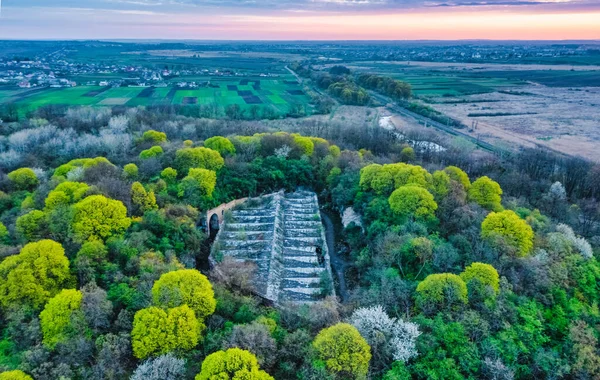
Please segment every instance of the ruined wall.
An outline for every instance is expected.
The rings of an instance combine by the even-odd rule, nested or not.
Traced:
[[[333,285],[328,251],[324,233],[324,228],[321,222],[317,197],[313,192],[301,191],[287,194],[280,192],[249,201],[240,205],[232,211],[231,220],[226,220],[218,234],[211,255],[214,260],[225,256],[242,261],[250,261],[256,264],[257,269],[254,283],[258,294],[276,303],[289,302],[312,302],[321,299],[321,281],[328,281]]]

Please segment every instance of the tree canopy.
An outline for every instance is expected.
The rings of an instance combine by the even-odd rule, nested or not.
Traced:
[[[94,195],[86,198],[74,205],[74,210],[73,229],[78,241],[83,242],[87,240],[104,240],[112,236],[117,236],[122,234],[131,225],[131,220],[127,215],[127,210],[122,202],[110,199],[100,195]]]
[[[194,379],[198,380],[229,379],[266,380],[274,380],[274,378],[262,370],[260,370],[257,359],[251,352],[237,348],[231,348],[225,351],[218,351],[213,353],[206,357],[202,364],[201,371]]]
[[[413,218],[421,220],[427,220],[433,218],[438,207],[438,206],[433,197],[427,190],[419,186],[411,185],[407,185],[396,189],[391,195],[388,200],[390,207],[394,213],[402,218]]]
[[[322,330],[316,337],[313,342],[313,346],[317,353],[319,360],[323,361],[328,371],[343,378],[366,379],[367,374],[371,357],[371,351],[369,345],[354,326],[344,323],[340,323]]]
[[[81,292],[73,289],[64,289],[59,293],[48,301],[40,315],[40,323],[43,335],[43,341],[44,345],[53,350],[57,344],[65,340],[69,337],[71,321],[73,312],[80,309],[83,296]]]
[[[526,256],[531,252],[533,245],[534,232],[530,226],[514,212],[510,210],[499,212],[490,212],[482,223],[481,228],[481,237],[493,243],[496,238],[501,238],[511,246],[516,249],[516,255],[521,257]]]
[[[196,313],[197,318],[202,320],[210,315],[215,311],[216,303],[212,286],[206,277],[197,270],[189,269],[184,269],[163,274],[154,284],[152,288],[152,297],[155,305],[165,308],[170,308],[186,304]]]
[[[481,206],[489,210],[496,211],[502,211],[501,201],[503,192],[499,184],[488,177],[484,176],[479,178],[469,187],[468,192],[469,199],[477,203]]]
[[[73,279],[70,274],[69,263],[63,248],[59,243],[49,240],[42,240],[24,246],[18,255],[10,256],[0,263],[0,304],[5,308],[18,305],[28,306],[37,309],[44,305],[48,299],[57,294],[60,290],[73,284]]]

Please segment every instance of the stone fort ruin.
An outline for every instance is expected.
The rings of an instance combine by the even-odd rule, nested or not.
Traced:
[[[258,295],[276,304],[288,302],[313,302],[323,298],[323,288],[334,294],[329,254],[319,211],[318,201],[315,192],[299,190],[292,193],[280,192],[256,198],[234,202],[229,210],[222,207],[212,214],[207,215],[211,228],[218,227],[214,224],[219,217],[220,226],[211,253],[211,261],[219,261],[226,257],[239,261],[250,261],[256,265],[253,285]]]

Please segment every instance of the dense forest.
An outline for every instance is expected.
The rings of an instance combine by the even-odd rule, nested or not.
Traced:
[[[539,150],[525,150],[502,158],[459,141],[443,141],[443,150],[411,146],[410,140],[373,126],[301,123],[294,126],[237,120],[216,121],[141,109],[76,108],[63,113],[39,111],[26,121],[1,124],[0,146],[0,380],[49,379],[319,379],[600,379],[600,262],[600,165]],[[316,191],[325,212],[334,217],[351,210],[354,220],[338,230],[335,249],[342,259],[346,291],[313,304],[272,305],[255,296],[250,279],[252,267],[224,259],[210,269],[206,262],[210,238],[202,227],[204,211],[230,200],[302,187]],[[363,85],[383,89],[385,80],[364,77]]]

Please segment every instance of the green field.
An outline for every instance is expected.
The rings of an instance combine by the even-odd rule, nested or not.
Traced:
[[[40,107],[50,105],[83,106],[159,106],[163,105],[194,106],[213,106],[222,110],[231,105],[237,105],[244,110],[248,110],[253,107],[270,107],[277,114],[282,115],[287,113],[293,104],[303,104],[308,111],[310,98],[304,92],[293,76],[282,76],[277,78],[246,77],[242,79],[236,78],[227,78],[197,77],[195,81],[211,83],[202,87],[191,88],[163,87],[116,87],[80,86],[69,88],[46,88],[32,89],[0,88],[0,104],[13,103],[19,105],[23,112],[32,111]]]
[[[477,94],[489,93],[528,84],[532,82],[551,87],[577,87],[600,86],[600,71],[590,70],[577,70],[571,71],[546,69],[548,70],[486,70],[482,71],[469,69],[449,69],[441,67],[433,67],[429,68],[424,66],[403,64],[394,64],[382,62],[351,63],[357,72],[373,73],[390,76],[411,83],[415,96],[432,97],[438,97],[442,96],[455,97]]]

